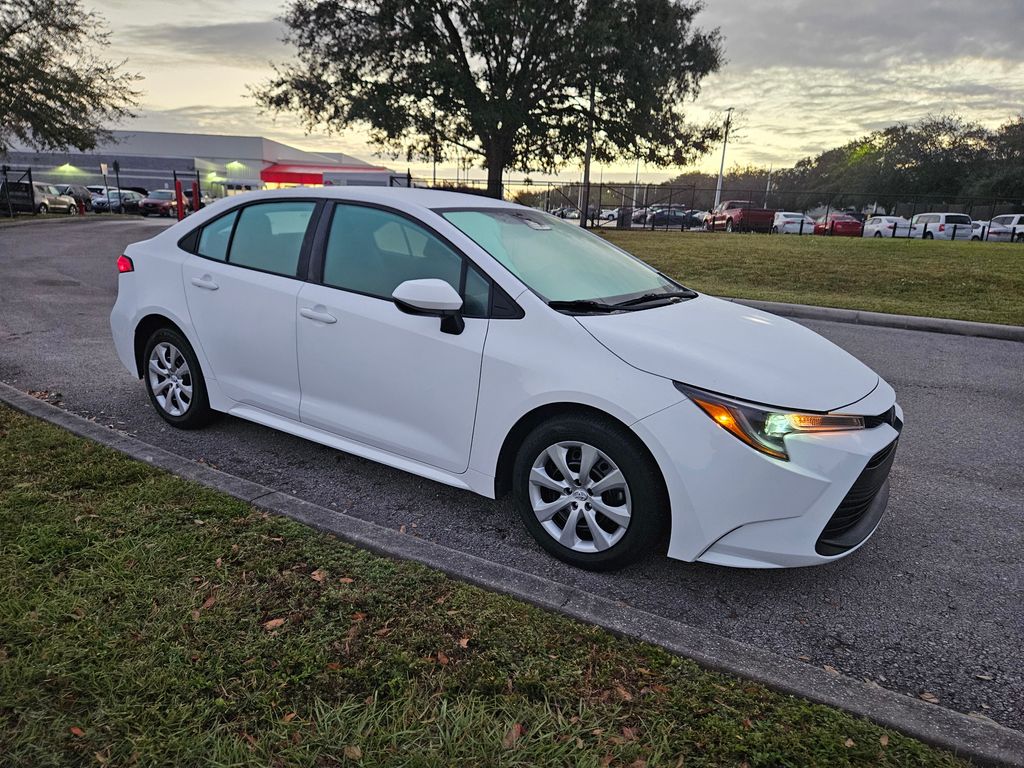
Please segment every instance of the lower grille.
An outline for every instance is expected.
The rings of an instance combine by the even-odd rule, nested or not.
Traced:
[[[885,485],[895,457],[898,440],[894,441],[870,459],[867,465],[837,509],[818,538],[815,549],[819,555],[834,556],[845,552],[861,543],[873,530],[885,507],[873,510],[874,503]]]

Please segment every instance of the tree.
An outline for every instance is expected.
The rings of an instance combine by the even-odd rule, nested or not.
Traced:
[[[259,104],[273,112],[296,112],[308,129],[323,127],[331,131],[357,125],[369,127],[371,140],[386,151],[412,159],[444,159],[457,150],[475,156],[488,173],[488,193],[499,196],[503,170],[552,172],[583,153],[593,97],[594,156],[599,162],[638,157],[656,166],[686,163],[709,149],[718,136],[717,126],[694,126],[685,120],[682,105],[698,93],[702,79],[721,65],[721,41],[718,31],[704,32],[693,25],[702,4],[680,0],[589,0],[583,3],[540,0],[293,0],[283,19],[287,27],[286,40],[297,48],[297,60],[276,68],[273,79],[254,89]]]
[[[110,62],[97,57],[93,51],[107,44],[108,35],[99,16],[84,9],[79,0],[0,0],[0,156],[8,151],[12,141],[18,140],[38,149],[93,148],[107,133],[103,125],[130,116],[138,94],[132,88],[138,76],[120,71],[124,62]]]

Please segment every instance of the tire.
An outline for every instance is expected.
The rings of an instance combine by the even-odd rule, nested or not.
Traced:
[[[730,233],[734,232],[734,227],[732,219],[728,219],[726,223],[726,225],[725,232]]]
[[[610,420],[588,415],[568,415],[555,418],[537,427],[523,440],[515,459],[513,471],[513,495],[517,510],[526,527],[540,545],[553,556],[573,566],[592,571],[607,571],[622,568],[652,553],[663,543],[668,526],[668,500],[661,475],[653,459],[630,430]],[[592,460],[592,467],[585,480],[579,478],[584,449]],[[567,483],[564,474],[557,469],[554,456],[560,456],[573,480]],[[539,506],[549,519],[542,521],[534,506]],[[574,518],[577,522],[567,534],[569,524]],[[556,536],[569,537],[564,545]],[[615,483],[616,470],[623,483]],[[607,483],[604,492],[598,486],[603,482]],[[602,512],[610,512],[618,521]]]
[[[923,239],[928,240],[934,240],[934,236],[932,232],[927,232],[923,234]]]
[[[880,231],[876,231],[873,236],[875,238],[882,238],[884,237],[882,233]]]
[[[773,226],[771,232],[771,233],[776,235],[780,233],[779,231],[779,227],[777,226]]]
[[[37,210],[39,214],[47,214],[49,211],[48,205],[46,203],[42,203],[38,206]]]
[[[79,212],[76,204],[75,206],[69,206],[67,213],[67,215],[72,216],[76,216]]]
[[[205,381],[196,356],[189,342],[178,332],[169,328],[162,328],[152,334],[146,344],[143,359],[143,376],[151,403],[159,415],[173,427],[189,430],[202,428],[213,420],[215,413],[210,407]],[[182,362],[185,366],[185,372],[181,373]]]

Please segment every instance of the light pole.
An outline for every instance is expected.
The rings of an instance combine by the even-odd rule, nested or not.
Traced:
[[[724,132],[723,149],[719,175],[718,176],[714,205],[716,210],[721,202],[721,196],[723,184],[725,162],[728,139],[731,126],[731,119],[734,108],[729,107],[726,111],[726,117],[724,127]]]

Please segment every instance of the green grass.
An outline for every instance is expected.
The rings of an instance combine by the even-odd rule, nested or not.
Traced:
[[[7,766],[139,765],[368,766],[643,766],[961,766],[948,755],[854,717],[702,668],[654,647],[630,641],[447,578],[422,566],[377,557],[285,519],[271,517],[229,497],[187,482],[0,407],[0,764]]]
[[[1024,325],[1024,246],[1016,244],[898,240],[660,232],[620,232],[607,229],[602,235],[694,289],[723,296],[1015,325]]]

